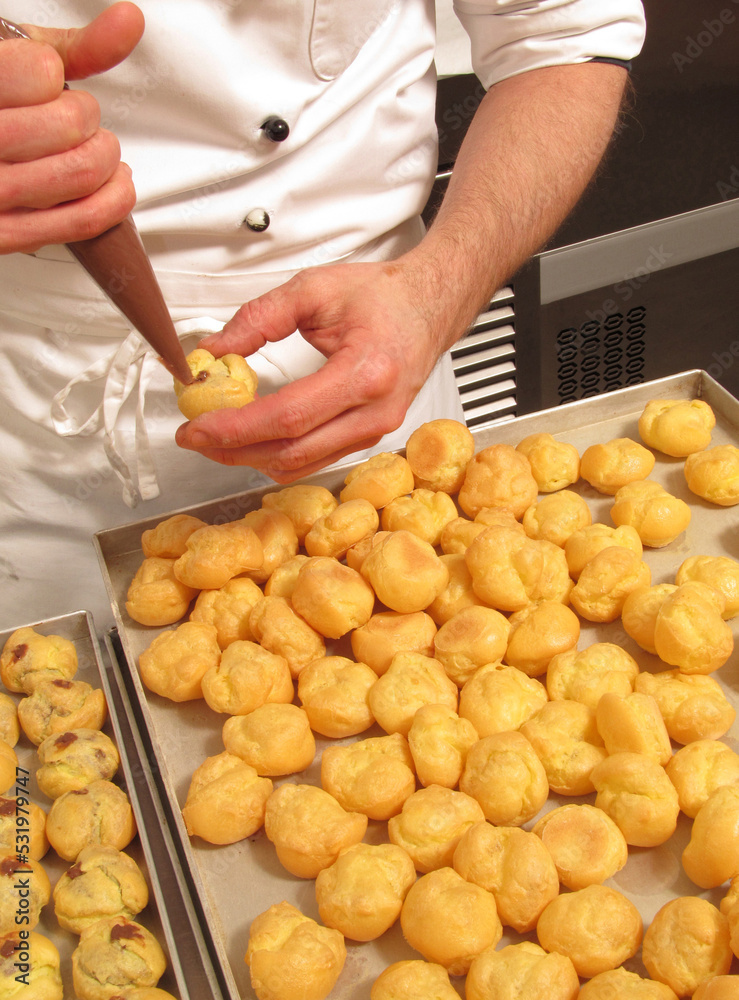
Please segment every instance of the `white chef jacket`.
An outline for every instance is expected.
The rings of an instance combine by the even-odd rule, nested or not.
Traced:
[[[117,134],[137,188],[135,219],[182,337],[218,329],[244,301],[280,283],[302,268],[339,261],[388,259],[399,255],[422,238],[419,214],[428,197],[436,165],[434,0],[248,0],[138,0],[148,23],[144,37],[131,57],[105,75],[78,84],[99,98],[104,125]],[[0,382],[0,479],[4,491],[0,572],[13,586],[5,588],[0,628],[86,606],[105,624],[109,617],[92,552],[91,535],[97,529],[241,490],[265,481],[250,470],[222,467],[173,445],[174,428],[181,422],[167,374],[63,247],[47,247],[35,254],[0,256],[0,326],[4,332],[5,376]],[[639,52],[645,28],[640,0],[457,0],[456,11],[471,39],[473,65],[485,86],[532,68],[602,58],[628,61]],[[463,417],[448,358],[442,360],[398,431],[378,447],[400,448],[415,425],[439,415]],[[324,358],[296,335],[251,359],[260,377],[260,393],[316,369]],[[62,27],[84,24],[108,5],[104,0],[67,0],[36,11],[36,22]],[[26,0],[6,0],[2,15],[22,23],[30,17]],[[269,117],[282,118],[290,131],[284,142],[273,141],[262,126]],[[260,232],[248,227],[245,219],[269,219]],[[81,566],[70,586],[70,566]]]

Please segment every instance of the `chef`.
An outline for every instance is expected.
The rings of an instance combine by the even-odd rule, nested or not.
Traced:
[[[492,295],[563,220],[592,176],[613,132],[631,60],[643,44],[644,20],[640,0],[457,0],[456,12],[471,39],[473,66],[487,91],[465,139],[443,206],[426,234],[420,220],[436,168],[434,0],[187,0],[108,4],[103,0],[7,0],[2,15],[24,25],[35,41],[0,42],[0,326],[3,338],[0,437],[2,627],[87,607],[103,628],[109,620],[90,537],[102,528],[271,482],[286,483],[333,463],[355,461],[371,451],[398,449],[421,421],[443,416],[463,419],[448,353]],[[105,230],[132,211],[186,350],[202,340],[217,355],[233,350],[248,356],[259,377],[259,400],[248,408],[207,414],[183,426],[168,374],[62,245]]]

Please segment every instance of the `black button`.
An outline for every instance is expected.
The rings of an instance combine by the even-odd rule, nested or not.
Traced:
[[[288,123],[283,119],[277,116],[271,116],[263,123],[261,127],[268,139],[274,142],[282,142],[288,137],[290,129]]]
[[[270,224],[270,216],[264,209],[256,208],[249,212],[243,221],[244,225],[253,232],[262,232],[268,228]]]

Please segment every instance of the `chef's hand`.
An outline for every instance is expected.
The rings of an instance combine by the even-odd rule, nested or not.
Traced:
[[[124,218],[136,202],[130,169],[120,161],[120,144],[112,133],[100,127],[100,109],[95,99],[82,89],[63,90],[65,80],[82,79],[114,67],[132,51],[144,31],[143,15],[132,2],[115,3],[84,28],[63,30],[21,26],[33,38],[0,41],[0,253],[32,252],[45,245],[80,240],[99,234]]]
[[[296,330],[328,359],[321,369],[239,409],[226,409],[206,413],[178,429],[176,443],[226,465],[245,465],[258,469],[280,483],[288,483],[335,462],[352,452],[374,446],[385,433],[395,430],[447,344],[430,314],[424,314],[424,296],[414,285],[415,270],[406,268],[401,260],[389,263],[358,263],[327,266],[303,271],[279,288],[245,304],[219,334],[209,336],[200,344],[217,356],[232,352],[248,356],[269,342],[281,340]]]

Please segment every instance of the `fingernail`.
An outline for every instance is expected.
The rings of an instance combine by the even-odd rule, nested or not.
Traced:
[[[210,436],[201,430],[194,430],[189,436],[189,442],[192,447],[197,448],[201,448],[209,446],[211,442]]]

